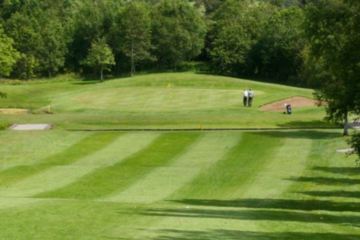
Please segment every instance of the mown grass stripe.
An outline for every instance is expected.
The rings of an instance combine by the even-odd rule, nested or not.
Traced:
[[[2,131],[2,135],[0,137],[0,172],[18,166],[37,164],[50,156],[60,153],[66,149],[80,141],[91,134],[86,132],[80,133],[58,130],[53,130],[51,131],[36,131],[24,132]]]
[[[57,154],[51,156],[47,158],[42,161],[32,165],[26,165],[13,167],[0,172],[0,187],[4,187],[29,177],[55,166],[71,164],[79,159],[90,155],[103,148],[119,137],[121,133],[105,132],[99,133],[94,133],[85,138],[68,148]]]
[[[223,157],[237,142],[241,135],[242,134],[235,134],[229,135],[225,133],[206,133],[201,137],[181,155],[176,159],[166,166],[158,168],[153,171],[129,188],[124,191],[117,193],[106,198],[107,201],[124,202],[149,203],[162,200],[169,196],[188,182],[204,168],[212,164]]]
[[[31,208],[35,205],[43,203],[46,200],[41,199],[29,198],[0,198],[0,210],[3,210],[12,208],[27,207]]]
[[[196,133],[192,134],[166,133],[168,134],[163,134],[147,147],[141,151],[120,162],[111,166],[99,169],[85,176],[72,184],[48,194],[49,197],[62,198],[68,198],[89,199],[102,197],[110,194],[113,192],[125,189],[145,175],[153,170],[166,164],[180,154],[198,138],[199,134]]]
[[[99,168],[111,166],[125,159],[151,144],[160,134],[138,133],[124,134],[106,147],[95,153],[79,160],[70,165],[55,167],[33,177],[14,187],[12,195],[17,194],[36,195],[34,196],[43,198],[48,197],[52,197],[53,193],[57,191],[57,189],[62,188],[77,181],[79,179]],[[6,193],[9,194],[9,189]]]
[[[36,197],[43,197],[47,196],[47,193],[70,184],[84,176],[99,168],[115,164],[118,161],[120,161],[142,149],[152,142],[158,135],[145,133],[136,134],[126,134],[121,136],[110,144],[100,150],[89,156],[87,156],[71,164],[67,165],[55,166],[50,168],[24,180],[16,183],[7,188],[3,189],[0,188],[0,196],[27,197],[36,195]],[[136,141],[137,145],[131,144]]]
[[[233,147],[223,159],[219,161],[209,169],[206,169],[196,177],[193,181],[188,184],[176,194],[176,198],[213,198],[220,199],[232,197],[235,197],[239,190],[245,186],[259,172],[276,150],[282,144],[282,140],[264,135],[252,133],[243,133],[241,140]]]
[[[241,189],[241,197],[252,198],[277,198],[287,191],[287,189],[291,186],[292,182],[288,181],[287,179],[292,177],[301,175],[307,166],[307,160],[309,156],[311,147],[313,141],[311,139],[303,138],[298,138],[295,133],[292,138],[288,133],[276,133],[272,133],[274,139],[283,139],[283,144],[275,151],[274,155],[268,158],[269,160],[260,172],[254,173],[256,176],[255,180],[245,189]]]

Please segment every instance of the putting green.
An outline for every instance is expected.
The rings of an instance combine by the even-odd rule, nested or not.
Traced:
[[[293,116],[285,116],[280,112],[265,112],[260,109],[262,105],[297,96],[309,98],[313,97],[313,90],[258,82],[235,78],[187,73],[168,73],[166,74],[153,74],[137,76],[132,78],[123,78],[100,82],[89,82],[72,79],[65,81],[37,81],[17,85],[1,84],[2,91],[7,92],[8,98],[0,100],[0,108],[23,108],[30,109],[32,114],[27,114],[20,117],[12,115],[2,115],[0,122],[0,127],[15,123],[48,123],[58,128],[75,129],[154,128],[235,128],[326,127],[332,125],[323,121],[325,113],[324,109],[315,106],[303,107],[293,107]],[[243,107],[243,90],[247,88],[252,88],[255,92],[254,105],[250,108]]]
[[[102,88],[98,90],[90,89],[85,92],[78,93],[57,99],[53,103],[53,107],[65,110],[95,109],[100,110],[145,112],[172,111],[207,110],[223,108],[224,109],[234,107],[238,108],[242,106],[242,100],[243,90],[202,89],[180,88],[150,88],[129,88],[107,89]],[[260,95],[264,93],[258,91],[256,95]]]

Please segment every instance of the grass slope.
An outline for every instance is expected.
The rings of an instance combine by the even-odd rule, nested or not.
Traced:
[[[312,97],[312,90],[257,82],[235,78],[187,73],[167,73],[163,74],[154,74],[111,80],[104,82],[89,82],[77,80],[71,80],[37,81],[15,85],[4,83],[0,84],[0,89],[8,94],[8,98],[0,101],[0,107],[30,108],[34,114],[23,115],[19,120],[19,116],[2,115],[2,125],[17,122],[49,122],[58,127],[71,128],[187,128],[238,127],[311,127],[328,126],[322,121],[324,114],[324,109],[315,107],[294,109],[294,116],[288,116],[278,113],[261,111],[259,107],[264,104],[294,96]],[[252,108],[243,108],[242,103],[242,96],[244,88],[251,88],[255,90],[256,97]],[[50,110],[55,114],[45,114]]]

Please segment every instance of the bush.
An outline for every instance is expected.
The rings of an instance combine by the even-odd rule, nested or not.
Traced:
[[[350,146],[354,149],[353,153],[358,155],[357,164],[360,165],[360,133],[357,133],[353,135],[349,141]]]
[[[209,64],[205,62],[183,62],[178,65],[176,70],[178,71],[185,72],[199,72],[197,73],[205,72],[209,72],[210,70]]]

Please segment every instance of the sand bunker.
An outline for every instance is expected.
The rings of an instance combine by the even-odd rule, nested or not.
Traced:
[[[25,114],[29,113],[29,110],[27,109],[11,108],[0,108],[0,114],[12,115],[16,115]]]
[[[354,153],[355,150],[352,148],[347,148],[343,149],[337,149],[336,152],[341,153],[349,154]]]
[[[318,105],[318,101],[316,100],[303,97],[293,97],[265,105],[264,104],[261,108],[261,110],[266,111],[277,111],[281,112],[284,111],[285,107],[285,104],[291,104],[293,109],[294,108],[311,107],[313,107]]]
[[[48,130],[52,128],[52,125],[50,124],[15,124],[10,127],[11,130],[22,131],[35,131]]]

